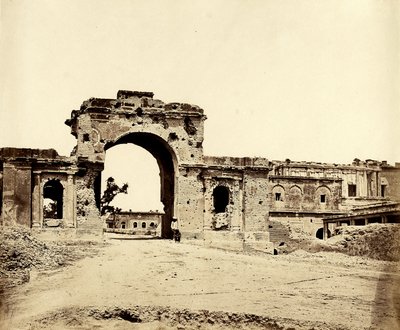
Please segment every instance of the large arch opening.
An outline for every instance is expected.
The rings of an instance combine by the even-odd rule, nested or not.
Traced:
[[[105,148],[106,154],[106,164],[107,162],[107,151],[114,147],[132,144],[141,147],[151,154],[155,159],[159,169],[159,201],[162,202],[158,204],[162,209],[158,211],[164,212],[161,218],[161,238],[172,238],[171,224],[171,220],[175,215],[175,185],[176,157],[168,143],[158,136],[150,133],[130,133],[121,137],[114,142],[106,144]],[[129,186],[128,191],[132,190],[141,189],[133,182],[128,182]],[[125,169],[125,171],[134,171],[135,167],[131,169]],[[136,224],[137,227],[143,227],[140,225]],[[124,161],[123,157],[120,161]]]
[[[112,206],[120,208],[124,212],[163,212],[163,205],[160,200],[160,171],[156,159],[146,150],[134,144],[119,144],[107,150],[106,159],[102,173],[101,184],[102,195],[107,185],[107,179],[111,177],[115,180],[112,181],[121,188],[124,183],[128,183],[128,188],[126,193],[120,193],[116,195],[111,204]]]

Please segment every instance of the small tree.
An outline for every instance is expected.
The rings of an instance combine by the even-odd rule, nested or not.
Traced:
[[[124,183],[120,188],[116,183],[113,177],[109,177],[107,180],[107,185],[105,190],[104,191],[100,201],[100,209],[101,215],[105,215],[107,213],[115,214],[120,212],[122,210],[119,208],[115,207],[111,205],[110,204],[117,195],[121,193],[127,194],[128,187],[128,183]]]
[[[43,217],[49,219],[57,219],[57,202],[48,198],[45,198],[44,201],[45,202],[43,208]]]

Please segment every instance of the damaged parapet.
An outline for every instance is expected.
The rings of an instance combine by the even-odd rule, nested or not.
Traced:
[[[166,103],[153,98],[153,93],[149,92],[128,91],[120,90],[115,99],[91,98],[83,103],[79,110],[73,110],[70,118],[64,122],[71,127],[71,134],[77,138],[77,145],[73,153],[78,157],[86,158],[90,161],[104,162],[104,151],[117,143],[119,139],[129,134],[145,132],[159,137],[166,142],[176,147],[180,158],[183,162],[192,163],[202,163],[202,145],[204,137],[203,122],[206,118],[202,109],[198,106],[184,103]]]
[[[265,168],[270,169],[272,164],[268,159],[259,157],[229,157],[225,156],[221,157],[209,156],[204,156],[204,161],[206,165],[212,166],[216,166],[236,168]]]
[[[153,92],[144,92],[120,90],[117,94],[117,99],[91,98],[83,102],[79,110],[73,110],[71,114],[71,118],[66,120],[64,123],[72,128],[79,115],[86,113],[100,113],[104,114],[111,113],[115,111],[122,113],[127,112],[132,118],[136,116],[141,117],[143,116],[145,111],[166,113],[167,112],[174,112],[178,111],[196,113],[203,116],[203,110],[197,106],[184,103],[170,103],[166,104],[162,101],[157,99],[153,99]],[[76,130],[73,130],[73,134],[76,134]],[[108,117],[99,117],[102,118],[110,118]]]
[[[24,160],[28,161],[43,160],[61,160],[65,158],[58,155],[57,151],[53,149],[41,149],[19,148],[11,148],[0,148],[0,161],[4,162],[8,160]]]

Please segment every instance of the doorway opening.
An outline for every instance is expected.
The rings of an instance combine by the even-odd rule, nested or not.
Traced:
[[[171,220],[175,213],[175,155],[167,143],[156,135],[148,133],[131,133],[120,138],[116,142],[105,145],[106,155],[105,168],[102,174],[101,195],[104,191],[105,181],[111,176],[120,187],[124,183],[128,183],[128,193],[117,195],[112,203],[120,212],[112,217],[117,223],[124,221],[125,230],[135,232],[142,231],[147,234],[154,231],[160,238],[172,238],[172,232],[170,226]]]
[[[43,218],[44,226],[59,226],[63,217],[63,192],[64,188],[60,181],[55,179],[51,179],[44,184],[43,189]]]
[[[319,228],[316,233],[316,238],[323,240],[324,238],[324,230],[323,228]],[[331,237],[331,233],[329,229],[328,228],[327,234],[327,238],[330,238]]]

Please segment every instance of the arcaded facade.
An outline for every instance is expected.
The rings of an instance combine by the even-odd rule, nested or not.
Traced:
[[[77,140],[76,146],[69,157],[60,156],[53,150],[0,148],[0,218],[3,225],[21,224],[42,231],[49,230],[72,231],[78,235],[100,235],[104,229],[99,213],[101,173],[106,159],[107,150],[118,144],[132,143],[144,148],[156,158],[160,170],[161,198],[164,208],[161,218],[161,235],[165,238],[171,237],[170,222],[173,216],[177,218],[183,239],[202,239],[207,245],[233,249],[251,248],[267,250],[284,241],[289,233],[304,233],[321,238],[326,237],[338,226],[345,224],[355,224],[356,220],[380,219],[380,222],[399,222],[400,182],[400,164],[391,165],[373,160],[362,161],[355,159],[352,164],[344,165],[308,162],[274,161],[263,158],[210,157],[203,154],[204,124],[206,117],[202,109],[195,105],[176,103],[166,103],[153,98],[153,93],[147,92],[119,91],[116,99],[105,99],[93,98],[83,102],[79,110],[73,110],[66,123]]]

